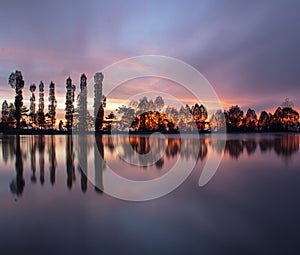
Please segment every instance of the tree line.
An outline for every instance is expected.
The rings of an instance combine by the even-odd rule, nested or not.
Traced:
[[[203,104],[198,104],[182,106],[179,109],[173,106],[165,105],[165,101],[161,96],[157,96],[154,100],[144,97],[138,100],[131,100],[128,105],[122,105],[115,110],[119,117],[112,111],[106,118],[103,111],[106,106],[106,98],[103,94],[102,90],[104,77],[102,73],[96,73],[94,77],[94,110],[93,115],[88,111],[87,102],[87,76],[83,73],[80,78],[79,92],[77,98],[75,98],[76,87],[69,76],[66,80],[65,123],[61,120],[58,126],[60,130],[84,130],[109,131],[113,128],[119,130],[128,130],[140,132],[157,131],[165,132],[182,131],[192,131],[196,129],[201,132],[219,131],[226,130],[230,132],[285,131],[299,131],[299,113],[293,109],[293,104],[288,98],[276,110],[273,114],[265,111],[261,111],[259,118],[254,110],[249,108],[246,113],[237,105],[230,108],[224,111],[218,110],[209,117],[207,109]],[[8,77],[8,83],[15,91],[15,99],[14,103],[8,103],[6,99],[2,104],[2,115],[0,125],[1,130],[9,129],[36,128],[54,130],[56,123],[56,115],[57,103],[55,91],[55,84],[51,81],[48,88],[48,111],[45,111],[45,86],[42,80],[38,87],[38,107],[36,107],[36,99],[35,94],[37,87],[34,83],[28,87],[31,93],[29,109],[23,105],[23,91],[25,83],[21,71],[15,71]]]

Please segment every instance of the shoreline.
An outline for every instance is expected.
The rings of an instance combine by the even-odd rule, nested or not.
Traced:
[[[124,135],[139,136],[150,135],[154,133],[160,133],[164,135],[181,135],[179,134],[188,135],[194,135],[198,133],[196,132],[158,132],[160,131],[152,132],[141,132],[119,131],[96,131],[98,132],[92,131],[71,131],[49,130],[38,130],[23,129],[19,130],[0,130],[0,135],[56,135],[75,135],[79,134],[84,135]],[[300,134],[300,131],[256,131],[252,132],[199,132],[199,135],[223,134]]]

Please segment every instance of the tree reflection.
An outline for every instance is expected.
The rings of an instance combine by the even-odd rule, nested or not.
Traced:
[[[102,193],[104,188],[103,183],[103,170],[105,169],[104,152],[103,136],[100,134],[95,134],[95,138],[96,142],[94,149],[94,162],[95,176],[94,181],[95,179],[95,184],[94,188],[96,192],[101,193]],[[99,155],[100,153],[100,157]]]
[[[55,183],[55,175],[57,162],[56,159],[55,141],[55,137],[54,136],[50,136],[50,141],[47,142],[49,143],[48,146],[49,164],[50,177],[50,181],[52,185]]]
[[[207,158],[209,154],[214,152],[235,159],[239,159],[243,156],[254,157],[259,154],[262,155],[267,152],[271,155],[282,158],[287,162],[300,150],[300,134],[275,134],[250,136],[246,135],[234,136],[228,136],[232,139],[227,140],[224,150],[222,150],[222,144],[224,140],[213,139],[211,136],[202,136],[198,139],[190,137],[181,138],[177,136],[154,137],[145,135],[141,136],[107,136],[98,134],[92,137],[88,135],[84,135],[78,136],[78,152],[77,157],[79,161],[78,170],[81,178],[79,182],[82,192],[86,192],[88,188],[88,180],[87,176],[88,166],[88,159],[92,158],[91,164],[94,168],[95,191],[101,193],[105,187],[103,183],[103,172],[106,166],[104,159],[105,155],[107,161],[119,160],[117,156],[120,151],[124,153],[128,160],[136,156],[135,154],[147,155],[147,157],[141,157],[139,163],[149,171],[155,168],[163,173],[173,163],[177,161],[180,156],[182,160],[187,161],[193,159],[203,161]],[[18,196],[22,195],[25,185],[25,180],[26,166],[28,166],[28,179],[31,183],[35,183],[38,177],[42,186],[45,181],[45,156],[49,161],[50,183],[53,184],[56,182],[56,172],[59,168],[58,161],[56,153],[56,146],[63,146],[59,148],[66,151],[65,159],[59,162],[62,169],[66,166],[67,187],[71,189],[75,182],[75,166],[74,168],[75,155],[72,135],[63,136],[59,138],[62,142],[56,142],[56,136],[41,136],[3,136],[0,141],[0,155],[2,154],[4,164],[8,167],[14,167],[15,173],[12,179],[9,183],[10,191]],[[88,153],[92,151],[94,145],[94,155]],[[117,147],[121,147],[121,150],[117,152]],[[140,168],[132,167],[132,171]],[[116,138],[118,143],[113,143]],[[28,155],[26,158],[21,155]],[[152,176],[153,172],[148,175]]]
[[[224,154],[228,153],[232,158],[234,158],[238,159],[240,155],[244,154],[243,153],[243,149],[244,145],[242,140],[230,140],[226,141],[226,142]]]
[[[44,171],[45,163],[44,155],[45,149],[45,137],[44,135],[40,135],[38,141],[39,158],[40,174],[40,183],[43,185],[45,181]]]
[[[16,178],[12,180],[10,184],[10,188],[12,193],[17,195],[18,196],[22,195],[25,186],[25,182],[23,176],[23,163],[21,147],[20,141],[20,137],[18,134],[16,137],[16,143],[15,158],[15,162]]]
[[[185,160],[189,160],[191,156],[192,158],[203,161],[207,157],[208,149],[208,143],[206,139],[197,139],[187,138],[183,139],[176,137],[166,137],[162,139],[158,137],[156,141],[152,141],[152,148],[150,145],[150,139],[153,139],[148,136],[134,136],[129,138],[129,142],[133,149],[134,150],[128,150],[124,147],[124,153],[123,157],[129,159],[135,155],[132,154],[137,153],[142,155],[146,153],[148,157],[142,158],[143,162],[139,162],[145,166],[150,165],[155,161],[155,165],[157,169],[161,169],[164,163],[164,158],[173,159],[180,156]],[[165,147],[165,151],[163,153],[161,158],[157,160],[157,158],[161,156],[160,151]],[[127,140],[123,139],[120,143],[120,145],[125,144]]]
[[[35,136],[31,136],[30,151],[31,174],[31,181],[32,183],[36,183],[37,178],[36,177],[36,148],[37,146]]]
[[[72,135],[67,135],[66,150],[66,161],[67,179],[67,186],[70,190],[72,187],[73,179],[75,182],[75,174],[74,159],[74,155],[73,142]]]
[[[274,150],[277,155],[287,158],[291,157],[295,152],[299,151],[299,140],[300,140],[298,135],[284,134],[279,137],[262,138],[258,140],[254,139],[240,140],[226,140],[225,152],[230,156],[237,159],[244,153],[245,148],[249,156],[255,153],[258,147],[262,153],[269,151]]]
[[[82,192],[86,192],[87,188],[87,170],[88,172],[87,165],[87,136],[85,135],[80,135],[79,137],[79,141],[78,146],[79,144],[78,153],[79,162],[78,167],[78,171],[80,172],[81,178],[81,188]]]
[[[284,134],[280,139],[275,139],[274,144],[274,149],[277,155],[285,157],[289,157],[294,153],[298,151],[299,151],[299,136],[292,135],[288,134]]]

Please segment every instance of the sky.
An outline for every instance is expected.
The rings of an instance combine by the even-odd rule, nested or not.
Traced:
[[[238,103],[245,111],[249,106],[259,112],[265,109],[272,111],[283,102],[286,97],[292,100],[296,109],[300,110],[300,35],[299,31],[300,17],[300,2],[291,0],[265,1],[232,1],[220,0],[188,1],[75,1],[1,0],[0,19],[0,100],[14,101],[14,92],[8,84],[8,77],[12,71],[21,70],[25,81],[24,98],[27,105],[29,97],[29,85],[33,83],[38,84],[41,79],[47,86],[52,79],[55,83],[61,115],[64,107],[66,78],[70,75],[78,88],[81,73],[86,73],[90,80],[94,74],[117,61],[135,56],[152,54],[173,57],[185,62],[195,68],[206,77],[215,90],[225,109]],[[138,86],[133,82],[132,93],[138,93],[143,84]],[[127,92],[129,86],[124,86]]]

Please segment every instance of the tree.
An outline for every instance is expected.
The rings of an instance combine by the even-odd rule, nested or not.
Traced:
[[[37,114],[38,120],[38,124],[40,127],[44,127],[45,126],[45,122],[44,105],[44,83],[41,81],[39,85],[39,106]]]
[[[87,129],[88,123],[87,96],[87,78],[85,74],[82,74],[80,80],[80,93],[78,96],[77,110],[78,120],[78,127],[80,131],[86,131]]]
[[[15,99],[15,114],[14,116],[16,120],[16,128],[19,129],[20,127],[20,122],[22,113],[21,110],[23,105],[23,101],[22,90],[23,89],[25,84],[21,71],[16,70],[14,74],[13,71],[9,77],[8,83],[12,86],[11,87],[15,89],[15,94],[16,92]]]
[[[281,104],[282,108],[292,108],[294,106],[293,102],[288,99],[290,98],[285,98],[284,102]]]
[[[190,109],[190,113],[192,114],[194,119],[196,123],[203,122],[207,119],[208,115],[207,110],[201,103],[200,107],[196,102],[195,106],[194,106]]]
[[[102,84],[104,77],[102,73],[100,72],[98,73],[96,73],[94,77],[94,117],[95,127],[95,131],[99,131],[102,129],[104,116],[104,109],[106,105],[106,98],[103,96],[102,91],[103,84]]]
[[[57,101],[55,95],[55,84],[51,81],[50,85],[49,86],[49,101],[48,110],[48,114],[47,114],[50,119],[50,127],[53,128],[54,124],[55,126],[56,118],[56,113]]]
[[[116,110],[117,113],[121,115],[121,125],[125,128],[129,128],[131,125],[134,119],[136,114],[135,113],[134,109],[130,107],[128,107],[124,105],[123,105],[117,109]]]
[[[266,111],[262,111],[264,112],[261,112],[260,117],[258,121],[258,126],[260,131],[266,131],[270,129],[270,116]]]
[[[137,109],[139,102],[136,100],[132,100],[129,102],[129,106],[135,110]]]
[[[217,131],[224,130],[224,129],[226,126],[226,122],[224,112],[223,114],[222,110],[217,110],[212,116],[210,120],[212,130]]]
[[[178,120],[179,115],[178,111],[175,107],[171,106],[167,106],[167,107],[165,111],[166,115],[167,115],[174,121],[172,122],[177,122]]]
[[[35,94],[36,86],[35,84],[31,84],[29,89],[30,89],[31,94],[32,92],[30,99],[30,110],[29,114],[30,120],[30,124],[32,125],[34,124],[36,120],[35,113],[35,106],[36,108],[35,101]]]
[[[2,113],[1,111],[2,115],[2,123],[5,123],[6,124],[8,120],[9,114],[9,108],[8,104],[6,100],[5,99],[2,105]]]
[[[148,97],[144,97],[139,100],[139,101],[137,114],[141,114],[145,112],[149,111],[149,102],[147,98]]]
[[[235,130],[241,127],[242,127],[243,122],[243,117],[244,113],[243,112],[237,104],[236,106],[232,106],[226,114],[225,113],[226,118],[226,122],[229,128],[230,128],[233,130]]]
[[[8,124],[12,126],[14,124],[15,120],[14,115],[15,117],[15,105],[12,103],[10,103],[8,109],[9,113],[8,118]]]
[[[254,131],[256,128],[258,123],[257,116],[254,110],[249,108],[247,111],[246,116],[244,122],[246,129],[250,131]]]
[[[157,111],[161,111],[163,109],[164,105],[164,101],[162,97],[161,96],[157,96],[154,102],[155,104],[156,109]]]
[[[66,81],[66,106],[65,110],[66,112],[65,116],[66,120],[66,127],[68,131],[72,130],[73,124],[74,105],[75,90],[76,88],[74,84],[72,84],[72,79],[69,77]]]

